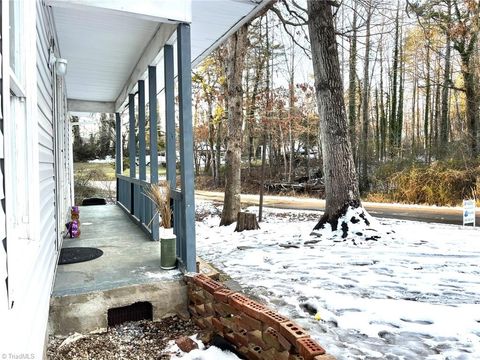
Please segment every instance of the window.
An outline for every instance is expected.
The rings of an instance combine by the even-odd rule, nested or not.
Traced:
[[[22,48],[24,45],[22,40],[24,35],[23,26],[23,17],[21,16],[23,13],[24,1],[15,0],[9,2],[9,44],[10,54],[9,58],[11,71],[17,83],[16,85],[23,85],[24,81],[24,60],[25,56],[21,56],[24,51]]]

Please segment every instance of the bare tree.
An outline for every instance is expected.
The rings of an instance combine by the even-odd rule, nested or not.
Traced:
[[[222,212],[220,225],[229,225],[236,221],[237,215],[240,210],[241,172],[242,133],[243,115],[243,97],[242,78],[244,65],[244,61],[248,43],[248,24],[244,24],[229,40],[227,46],[227,54],[226,58],[227,68],[227,110],[228,114],[227,137],[225,178],[225,185],[224,206]]]
[[[358,182],[351,147],[343,94],[343,87],[338,56],[338,51],[333,21],[332,2],[309,0],[307,4],[308,8],[308,24],[313,64],[318,111],[320,119],[320,131],[322,139],[323,164],[325,179],[326,211],[314,229],[319,229],[326,223],[330,223],[333,229],[337,228],[338,220],[348,206],[361,207],[358,188]]]

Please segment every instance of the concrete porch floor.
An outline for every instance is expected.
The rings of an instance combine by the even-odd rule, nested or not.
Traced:
[[[58,265],[54,287],[51,300],[49,325],[50,333],[65,335],[74,331],[81,332],[107,329],[107,311],[111,308],[129,305],[141,301],[152,302],[154,319],[158,319],[168,314],[186,312],[186,289],[181,272],[177,269],[168,271],[160,269],[160,242],[151,241],[146,235],[128,216],[122,209],[114,205],[80,207],[80,222],[81,236],[76,239],[65,239],[62,247],[93,247],[101,249],[104,253],[101,257],[90,261],[74,264]]]

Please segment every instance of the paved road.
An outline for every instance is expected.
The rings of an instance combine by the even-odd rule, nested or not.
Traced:
[[[461,207],[439,207],[412,205],[394,204],[375,203],[363,202],[364,206],[372,216],[428,222],[442,223],[462,225],[462,217],[463,213]],[[325,206],[325,201],[320,199],[287,197],[275,196],[264,196],[264,206],[269,207],[288,209],[311,210],[324,210]],[[222,202],[225,195],[221,192],[196,191],[196,197],[199,199],[217,201]],[[251,195],[241,194],[241,201],[243,205],[258,205],[258,195]],[[477,228],[480,224],[480,210],[477,210],[476,217]]]
[[[428,222],[442,223],[462,225],[462,207],[440,207],[413,205],[374,203],[364,202],[363,204],[372,216]],[[309,210],[324,210],[325,206],[325,201],[320,199],[273,196],[264,196],[264,206],[269,207],[288,209]],[[199,199],[223,202],[224,192],[196,191],[196,197]],[[241,194],[241,201],[243,205],[258,205],[259,195],[253,195]],[[93,186],[105,190],[115,190],[115,181],[92,181]],[[477,227],[480,226],[480,210],[477,210],[476,217],[476,221]]]

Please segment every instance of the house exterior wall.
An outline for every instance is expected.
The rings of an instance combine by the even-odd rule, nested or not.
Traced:
[[[55,48],[55,32],[48,9],[41,0],[35,3],[3,1],[1,15],[2,93],[0,127],[0,326],[0,358],[30,358],[40,359],[44,356],[49,304],[62,237],[62,233],[71,201],[73,187],[70,137],[71,129],[66,110],[66,92],[64,79],[56,76],[54,66],[49,63],[51,48],[59,58],[59,50]]]

